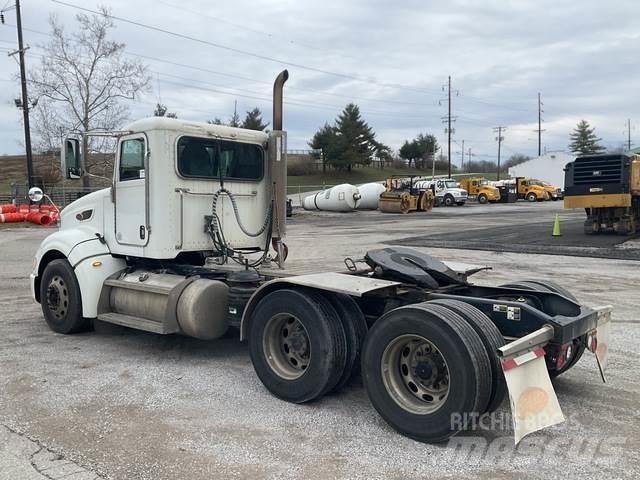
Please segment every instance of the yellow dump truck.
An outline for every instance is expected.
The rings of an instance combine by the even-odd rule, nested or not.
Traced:
[[[640,155],[612,154],[579,157],[565,166],[565,185],[564,208],[584,208],[587,216],[584,226],[585,234],[591,234],[610,230],[620,234],[633,234],[637,232],[640,221]]]
[[[463,179],[459,179],[460,187],[466,190],[469,196],[473,196],[476,197],[477,201],[482,204],[499,202],[501,197],[499,189],[491,184],[486,178],[465,178]]]
[[[511,180],[511,182],[515,183],[518,199],[524,199],[530,202],[543,201],[550,200],[551,196],[550,195],[543,185],[540,184],[538,180],[532,179],[526,179],[523,177],[517,177]]]
[[[561,188],[548,182],[540,180],[536,180],[532,179],[531,182],[534,182],[542,186],[545,190],[549,194],[550,200],[555,201],[563,199],[563,193]]]

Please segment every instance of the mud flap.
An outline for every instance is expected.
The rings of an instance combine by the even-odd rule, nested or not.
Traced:
[[[611,327],[611,318],[612,306],[603,306],[594,308],[598,315],[597,328],[588,334],[587,341],[587,348],[590,352],[594,353],[602,380],[606,383],[606,378],[604,372],[607,366]]]
[[[515,357],[503,358],[502,364],[508,389],[511,408],[515,442],[516,446],[522,438],[529,434],[544,428],[563,422],[565,418],[562,412],[548,373],[544,357],[545,353],[543,347],[538,347],[533,350]]]

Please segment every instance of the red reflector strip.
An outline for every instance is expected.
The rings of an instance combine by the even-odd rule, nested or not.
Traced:
[[[541,347],[537,347],[531,351],[516,357],[512,357],[506,358],[502,360],[502,367],[504,371],[510,370],[530,361],[545,355],[545,350]]]

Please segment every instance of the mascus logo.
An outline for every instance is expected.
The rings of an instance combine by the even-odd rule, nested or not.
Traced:
[[[598,187],[591,187],[589,190],[590,193],[595,193],[602,192],[603,190],[602,188]]]
[[[598,170],[594,171],[592,173],[593,176],[601,176],[602,174],[602,172]]]

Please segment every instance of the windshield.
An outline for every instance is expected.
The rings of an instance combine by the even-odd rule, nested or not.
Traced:
[[[446,188],[456,188],[458,187],[458,183],[454,180],[447,180],[443,183],[445,183]]]
[[[485,185],[489,185],[489,181],[485,179],[481,179],[483,180],[480,180],[479,184],[484,186]]]

